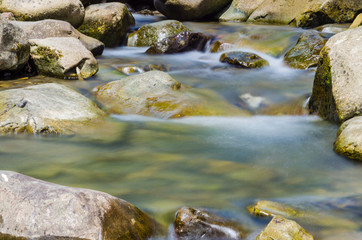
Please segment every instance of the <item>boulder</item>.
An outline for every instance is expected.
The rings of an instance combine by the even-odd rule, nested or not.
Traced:
[[[0,17],[0,72],[6,71],[7,72],[15,72],[19,70],[24,67],[24,66],[28,61],[30,54],[30,45],[27,37],[23,30],[14,24]]]
[[[360,117],[355,117],[343,123],[338,131],[337,135],[337,139],[334,144],[335,151],[340,154],[345,156],[351,159],[358,160],[362,161],[362,116],[358,116]]]
[[[220,15],[219,19],[220,21],[225,22],[245,22],[253,12],[255,10],[266,0],[256,0],[252,1],[248,0],[233,0],[231,4],[227,10]]]
[[[78,31],[69,23],[64,21],[47,19],[48,20],[34,21],[35,22],[27,21],[13,21],[12,23],[18,26],[24,30],[29,39],[41,39],[55,37],[72,37],[80,40],[85,47],[95,55],[101,55],[104,49],[104,44],[98,40],[87,36],[83,34]]]
[[[171,19],[175,19],[184,21],[189,20],[197,20],[215,14],[219,12],[229,4],[232,0],[171,0],[154,0],[154,5],[156,9],[167,17]]]
[[[246,231],[240,226],[233,222],[229,220],[224,219],[218,216],[203,210],[185,207],[184,207],[177,211],[176,218],[174,223],[176,238],[180,240],[212,239],[234,240],[243,239],[246,235]]]
[[[16,19],[23,21],[34,21],[48,19],[52,19],[63,20],[71,23],[74,27],[78,27],[82,24],[84,17],[84,7],[80,0],[19,0],[2,0],[0,3],[0,12],[10,12],[14,13]]]
[[[311,235],[305,230],[297,223],[294,221],[286,219],[282,217],[274,217],[271,221],[261,233],[257,236],[256,240],[269,240],[273,239],[278,240],[312,240],[314,239],[312,235]]]
[[[116,114],[135,114],[147,116],[151,116],[161,118],[177,118],[187,116],[220,115],[235,116],[250,116],[249,112],[240,109],[228,103],[221,97],[217,94],[209,90],[187,88],[166,73],[159,71],[151,71],[128,77],[99,86],[94,90],[97,100],[106,108],[109,113]]]
[[[234,51],[235,52],[231,52],[223,53],[220,58],[220,61],[223,62],[242,68],[261,68],[265,66],[268,66],[269,64],[266,60],[257,55],[253,53]]]
[[[0,220],[0,239],[20,239],[24,240],[39,239],[49,240],[54,239],[58,239],[81,240],[79,239],[96,240],[102,239],[109,240],[118,239],[131,240],[136,239],[145,240],[152,236],[157,229],[156,223],[145,213],[133,205],[121,199],[117,198],[105,193],[86,189],[68,187],[43,181],[14,172],[8,171],[0,171]]]
[[[207,43],[211,38],[210,36],[207,36],[201,33],[193,33],[185,31],[164,39],[158,42],[153,43],[149,49],[147,49],[146,53],[151,54],[168,54],[182,52],[195,50],[202,51],[205,47]]]
[[[66,37],[62,37],[58,38],[34,39],[30,39],[31,49],[30,53],[32,59],[33,59],[39,73],[44,75],[57,77],[60,78],[76,78],[83,79],[95,75],[98,70],[98,66],[97,61],[89,50],[86,49],[82,43],[78,39]]]
[[[298,41],[295,46],[288,51],[285,55],[284,60],[288,65],[294,68],[302,69],[306,69],[312,67],[317,66],[320,52],[325,45],[326,41],[316,30],[310,30],[305,32],[299,37]]]
[[[78,28],[79,31],[86,35],[97,39],[101,41],[108,47],[116,47],[122,43],[127,33],[130,26],[134,25],[135,21],[133,17],[129,11],[126,5],[118,2],[113,2],[111,3],[106,3],[96,4],[88,6],[85,10],[85,16],[83,24]]]
[[[78,131],[81,126],[90,126],[94,123],[96,123],[102,118],[104,114],[92,101],[75,91],[62,85],[53,83],[49,83],[16,89],[6,90],[0,92],[0,133],[18,133],[41,134],[72,134]]]
[[[165,20],[163,21],[157,22],[149,24],[144,25],[135,32],[129,34],[128,39],[127,46],[132,47],[143,47],[150,46],[155,43],[159,42],[168,37],[173,36],[181,32],[187,31],[191,31],[184,25],[181,22],[173,20]]]
[[[358,27],[338,34],[329,39],[323,49],[322,49],[318,65],[314,81],[312,96],[309,102],[309,108],[311,113],[316,113],[323,118],[336,122],[342,122],[356,116],[361,115],[362,111],[362,96],[361,92],[362,86],[362,47],[361,43],[362,37],[362,28]]]

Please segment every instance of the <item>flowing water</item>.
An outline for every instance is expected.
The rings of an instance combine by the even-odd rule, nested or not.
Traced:
[[[301,224],[318,239],[362,239],[362,213],[361,208],[362,184],[362,165],[338,156],[332,149],[338,127],[315,116],[269,116],[256,114],[251,117],[192,117],[181,119],[167,120],[131,115],[112,115],[101,128],[79,136],[1,136],[0,153],[1,169],[11,170],[59,184],[100,190],[127,200],[154,216],[166,226],[172,224],[176,210],[183,206],[202,207],[238,222],[250,229],[252,239],[268,221],[250,216],[245,207],[260,199],[285,202],[297,207],[301,207],[318,216],[316,220],[300,219]],[[125,64],[135,64],[139,66],[150,64],[162,65],[169,70],[169,74],[182,83],[200,89],[210,89],[218,93],[231,103],[240,107],[244,106],[239,96],[245,94],[262,97],[266,105],[274,105],[302,98],[312,90],[314,70],[294,70],[283,64],[283,55],[293,45],[304,30],[283,26],[206,23],[184,23],[193,30],[243,41],[244,45],[241,49],[255,52],[269,61],[270,66],[260,70],[250,70],[232,69],[219,62],[220,53],[192,52],[159,56],[144,55],[145,48],[122,47],[106,50],[99,59],[100,69],[98,75],[86,81],[66,81],[37,77],[28,80],[8,81],[2,87],[13,84],[23,85],[40,82],[56,81],[72,86],[90,98],[94,86],[124,77],[116,68]],[[145,17],[137,16],[137,26],[160,19],[156,17]]]

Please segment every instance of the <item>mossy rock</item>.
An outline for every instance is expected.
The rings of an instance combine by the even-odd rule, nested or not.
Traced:
[[[143,47],[150,46],[155,43],[164,40],[165,38],[173,36],[181,32],[190,32],[190,30],[184,25],[181,22],[173,20],[167,20],[145,25],[141,27],[135,32],[129,34],[128,39],[127,46],[134,47]]]
[[[270,65],[267,61],[256,54],[252,53],[242,52],[234,51],[236,52],[231,52],[223,53],[220,58],[220,62],[225,62],[231,65],[242,68],[260,68]]]

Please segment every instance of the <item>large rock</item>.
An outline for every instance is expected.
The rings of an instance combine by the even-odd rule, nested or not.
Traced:
[[[134,114],[164,118],[177,118],[186,116],[221,115],[228,115],[226,116],[237,115],[247,116],[251,114],[228,103],[222,98],[214,92],[207,90],[185,88],[178,82],[166,73],[159,71],[151,71],[144,73],[128,77],[100,86],[95,89],[95,94],[98,101],[107,109],[109,113],[120,114]]]
[[[174,221],[175,232],[177,239],[182,240],[214,239],[232,240],[236,240],[243,239],[246,235],[246,231],[240,226],[230,221],[203,210],[191,208],[184,207],[177,211],[175,223]]]
[[[34,21],[48,19],[52,19],[63,20],[68,22],[77,27],[81,25],[84,18],[84,8],[82,3],[78,0],[17,0],[2,0],[0,3],[0,12],[10,12],[14,13],[16,19],[24,21]]]
[[[234,0],[230,8],[223,14],[221,16],[221,21],[241,21],[258,22],[284,24],[289,24],[301,27],[312,27],[332,22],[339,23],[351,22],[354,18],[362,9],[362,1],[348,0],[343,1],[335,0],[272,0],[258,1]]]
[[[30,51],[30,45],[27,37],[23,30],[14,24],[0,17],[0,72],[5,71],[9,71],[11,72],[19,70],[28,62]]]
[[[231,0],[154,0],[154,5],[156,9],[169,18],[174,19],[186,21],[184,20],[194,20],[201,19],[205,17],[219,12],[231,2]]]
[[[314,239],[312,235],[311,235],[299,225],[299,224],[294,221],[286,219],[282,217],[274,217],[264,230],[257,236],[256,240],[269,240],[273,239],[278,240],[312,240]]]
[[[88,51],[78,39],[66,37],[60,38],[32,39],[30,40],[31,48],[31,56],[40,74],[62,78],[76,78],[83,79],[94,75],[98,70],[98,65],[97,61],[89,50]]]
[[[12,23],[18,26],[24,30],[29,39],[41,39],[55,37],[72,37],[80,40],[85,47],[95,55],[101,55],[104,49],[104,44],[98,40],[87,36],[83,34],[78,31],[69,23],[64,21],[47,19],[48,20],[34,21],[35,22],[29,21],[12,21]]]
[[[6,90],[0,92],[0,133],[19,133],[42,134],[71,134],[78,131],[82,126],[86,127],[98,122],[104,114],[96,105],[87,98],[73,90],[60,84],[50,83],[18,89]]]
[[[343,123],[340,128],[337,134],[337,139],[334,144],[334,147],[336,152],[345,156],[351,159],[358,160],[362,161],[362,116],[358,117],[355,117]]]
[[[163,40],[167,38],[175,35],[181,32],[187,31],[190,32],[190,30],[184,25],[181,22],[173,20],[167,20],[144,25],[135,32],[130,34],[129,33],[127,45],[131,47],[143,47],[150,46],[155,43]]]
[[[125,4],[115,2],[113,3],[104,3],[91,5],[86,8],[85,12],[85,16],[83,24],[78,28],[79,31],[89,36],[97,39],[101,41],[108,47],[114,47],[120,45],[123,41],[130,26],[134,25],[135,21],[133,17]]]
[[[0,239],[16,239],[27,240],[36,239],[51,240],[56,239],[79,240],[109,240],[120,239],[129,240],[134,239],[145,240],[152,236],[155,232],[157,226],[153,220],[145,213],[133,205],[123,200],[102,192],[85,189],[68,187],[46,182],[17,173],[8,171],[0,171]]]
[[[326,41],[318,32],[313,30],[310,30],[305,32],[300,36],[296,45],[285,54],[284,60],[290,67],[301,69],[305,69],[316,66],[318,62],[319,56],[321,49],[325,46]]]
[[[232,51],[234,52],[227,52],[222,54],[219,61],[227,63],[234,66],[242,68],[260,68],[270,65],[267,61],[256,54],[252,53],[236,51]]]
[[[362,111],[362,96],[361,92],[362,86],[362,47],[361,43],[362,39],[362,27],[358,27],[338,34],[329,39],[326,44],[321,53],[314,81],[313,90],[309,105],[310,111],[317,113],[323,118],[336,122],[342,122],[355,116],[361,115]]]

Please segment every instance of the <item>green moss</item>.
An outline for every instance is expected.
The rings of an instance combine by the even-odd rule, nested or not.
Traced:
[[[35,63],[40,74],[44,74],[49,75],[51,72],[53,76],[58,77],[63,77],[63,72],[60,70],[58,62],[59,58],[63,57],[63,55],[57,50],[52,49],[48,47],[39,46],[35,46],[31,48],[31,55]]]
[[[80,32],[88,36],[95,38],[99,40],[102,40],[104,33],[108,31],[107,26],[105,22],[98,20],[100,21],[93,22],[83,23],[78,29]]]

